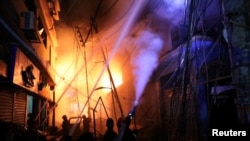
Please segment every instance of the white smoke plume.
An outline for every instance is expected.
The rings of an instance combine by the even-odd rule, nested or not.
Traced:
[[[136,97],[135,105],[137,105],[141,95],[143,92],[145,87],[149,80],[151,75],[154,70],[158,65],[158,57],[163,45],[163,42],[159,35],[156,34],[149,31],[143,31],[139,36],[139,38],[136,43],[136,45],[138,49],[137,53],[133,56],[132,63],[132,64],[134,68],[133,73],[135,80],[134,84]]]

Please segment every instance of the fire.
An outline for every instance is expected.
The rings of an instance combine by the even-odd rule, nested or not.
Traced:
[[[112,72],[112,77],[115,87],[119,87],[122,83],[123,82],[122,78],[122,74],[121,74],[118,72]],[[108,73],[105,73],[102,80],[101,85],[103,87],[110,87],[111,86],[111,82],[110,77]]]

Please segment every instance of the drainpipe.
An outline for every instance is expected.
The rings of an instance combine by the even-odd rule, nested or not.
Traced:
[[[250,70],[250,45],[249,40],[250,38],[249,33],[250,25],[249,27],[250,20],[248,7],[250,6],[250,2],[247,0],[237,0],[239,1],[232,0],[222,1],[222,9],[224,13],[224,23],[225,27],[224,29],[226,34],[225,39],[229,46],[229,50],[231,65],[231,71],[233,82],[233,86],[234,84],[236,89],[237,95],[237,101],[240,109],[244,110],[238,110],[238,113],[241,124],[250,124],[250,110],[246,110],[250,108]]]

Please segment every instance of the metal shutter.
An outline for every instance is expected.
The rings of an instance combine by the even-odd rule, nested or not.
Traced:
[[[0,120],[8,122],[11,122],[12,121],[13,109],[13,94],[10,92],[5,91],[1,90],[0,91]]]
[[[17,93],[15,94],[14,103],[14,114],[13,118],[14,116],[13,121],[14,123],[18,123],[23,125],[25,124],[26,116],[26,107],[27,95],[24,93]]]

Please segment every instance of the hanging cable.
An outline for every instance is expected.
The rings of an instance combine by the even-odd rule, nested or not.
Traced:
[[[114,56],[116,52],[119,47],[122,40],[125,36],[126,35],[127,35],[128,30],[129,30],[137,17],[140,9],[143,3],[143,1],[141,0],[139,0],[133,7],[131,12],[132,14],[125,23],[121,33],[120,35],[116,41],[114,45],[113,49],[104,66],[91,92],[90,93],[90,97],[92,96],[95,89],[103,74],[111,60]],[[69,135],[71,136],[74,132],[76,128],[76,123],[79,121],[76,121],[74,125],[71,129]],[[85,103],[82,109],[81,114],[85,108],[87,103]]]
[[[189,59],[190,43],[193,35],[194,29],[195,18],[194,16],[195,8],[196,10],[195,3],[196,2],[195,0],[191,0],[189,10],[189,20],[188,18],[189,25],[188,23],[189,27],[188,32],[187,45],[185,49],[184,58],[183,75],[182,73],[181,89],[182,103],[182,114],[183,114],[180,122],[183,123],[180,125],[185,126],[181,128],[180,136],[180,140],[184,139],[185,138],[186,114],[186,99],[187,87],[189,68]]]

